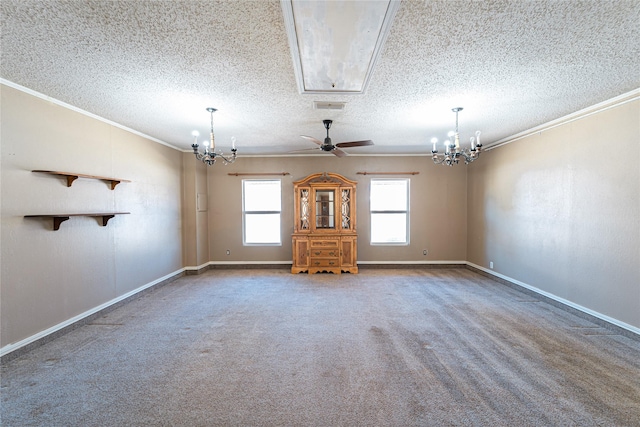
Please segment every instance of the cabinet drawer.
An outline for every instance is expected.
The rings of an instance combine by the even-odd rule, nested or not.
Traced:
[[[313,239],[309,241],[312,248],[335,248],[337,249],[339,245],[339,240],[319,240]]]
[[[336,257],[336,259],[339,255],[339,251],[338,248],[332,249],[328,249],[312,248],[310,251],[310,256],[313,257],[322,257],[327,258]]]
[[[339,266],[339,262],[338,258],[312,258],[310,261],[310,266],[313,267],[337,267]]]

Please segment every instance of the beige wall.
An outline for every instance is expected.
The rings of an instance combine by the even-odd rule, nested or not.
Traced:
[[[1,89],[1,268],[0,285],[1,307],[1,345],[4,351],[13,344],[60,324],[182,268],[181,221],[181,197],[182,153],[88,116],[3,85]],[[62,223],[59,231],[52,231],[52,220],[24,219],[29,214],[97,212],[126,211],[132,214],[115,217],[104,228],[95,218],[77,217]],[[69,189],[63,179],[33,172],[34,169],[57,170],[128,179],[133,182],[119,184],[113,192],[104,181],[78,179]]]
[[[468,261],[486,268],[494,262],[494,271],[548,293],[640,329],[640,182],[640,101],[635,100],[530,136],[487,152],[481,160],[469,166],[468,187]]]
[[[195,270],[209,262],[208,223],[208,212],[207,167],[204,163],[197,161],[191,152],[182,154],[183,168],[183,196],[182,200],[183,222],[183,264]]]
[[[182,153],[93,118],[2,85],[1,172],[1,346],[2,350],[178,271],[214,263],[290,263],[293,222],[293,182],[315,172],[335,172],[358,182],[357,201],[358,258],[360,263],[469,261],[487,269],[492,260],[495,272],[636,328],[640,327],[640,174],[637,162],[640,152],[640,101],[631,102],[536,134],[490,151],[469,167],[438,167],[426,156],[335,157],[329,154],[307,157],[242,157],[234,165],[206,167],[188,153]],[[241,177],[227,175],[233,173],[290,172],[283,180],[282,246],[263,247],[242,245]],[[416,175],[395,175],[411,179],[410,245],[402,246],[372,246],[369,242],[369,180],[389,175],[360,175],[356,172],[420,172]],[[24,214],[79,212],[128,211],[132,214],[113,218],[105,228],[92,218],[74,218],[62,224],[59,231],[52,231],[51,220],[25,219]],[[51,169],[131,179],[112,191],[103,181],[77,180],[70,189],[61,178],[30,172],[34,169]]]
[[[321,154],[316,156],[296,157],[239,157],[236,163],[227,166],[217,165],[209,169],[209,227],[210,257],[213,262],[292,262],[291,236],[293,229],[293,182],[316,172],[334,172],[358,182],[357,199],[358,262],[403,262],[466,261],[466,171],[464,167],[452,168],[434,165],[429,157],[421,156],[406,157],[402,156],[368,157],[360,156],[336,157],[330,154]],[[396,175],[395,177],[410,178],[411,211],[410,216],[410,244],[405,246],[370,246],[369,215],[369,183],[372,178],[387,178],[395,176],[381,175],[357,175],[358,171],[375,172],[420,172],[416,175]],[[277,178],[282,180],[283,209],[282,214],[282,246],[242,246],[242,183],[243,179]],[[287,177],[235,177],[227,174],[236,173],[259,173],[290,172]],[[423,255],[423,249],[428,249],[428,256]]]

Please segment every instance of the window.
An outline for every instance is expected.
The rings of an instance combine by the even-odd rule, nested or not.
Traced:
[[[371,234],[371,244],[408,244],[409,214],[409,179],[372,179],[370,189]]]
[[[244,239],[243,243],[246,245],[281,245],[281,240],[280,224],[281,222],[281,180],[243,180],[243,225]]]

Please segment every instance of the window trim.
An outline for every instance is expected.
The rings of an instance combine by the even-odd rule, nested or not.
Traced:
[[[282,246],[282,193],[282,179],[242,179],[242,195],[241,199],[242,205],[242,238],[243,246]],[[245,182],[259,182],[257,181],[266,182],[276,182],[279,184],[280,192],[280,211],[245,211]],[[272,214],[279,214],[279,227],[278,242],[260,243],[262,242],[247,242],[246,235],[246,214],[257,214],[261,215]]]
[[[410,243],[410,205],[411,207],[410,198],[410,186],[411,180],[408,178],[372,178],[370,181],[369,196],[369,233],[370,231],[369,240],[371,246],[408,246]],[[406,210],[373,210],[371,207],[371,192],[373,188],[373,182],[385,181],[402,181],[406,182],[406,192],[407,190],[406,199]],[[372,238],[373,234],[373,222],[372,220],[373,214],[406,214],[406,241],[402,242],[373,242]]]

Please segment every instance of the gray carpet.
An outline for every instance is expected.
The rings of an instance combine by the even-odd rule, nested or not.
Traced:
[[[407,426],[640,426],[640,344],[466,269],[364,270],[358,275],[293,275],[284,270],[218,270],[177,280],[2,366],[2,426]]]

